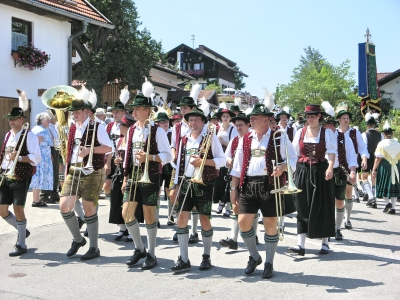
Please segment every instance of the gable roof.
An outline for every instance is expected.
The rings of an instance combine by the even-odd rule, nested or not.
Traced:
[[[378,79],[378,85],[381,86],[389,82],[398,77],[400,77],[400,69],[397,70],[391,73],[386,73],[387,75],[379,79],[379,76]]]
[[[46,11],[50,14],[62,15],[62,16],[77,20],[86,21],[91,24],[112,29],[114,28],[114,25],[100,12],[92,5],[86,0],[20,0],[13,0],[16,2],[27,5]]]
[[[153,68],[162,71],[175,75],[179,77],[183,77],[190,80],[195,80],[195,78],[180,70],[176,71],[170,68],[169,67],[158,62],[154,65],[153,64]]]
[[[196,50],[200,52],[200,53],[204,53],[204,50],[212,54],[228,63],[229,66],[232,67],[236,66],[236,63],[228,59],[221,55],[209,48],[203,45],[199,45],[199,46]]]
[[[156,86],[163,88],[171,89],[172,88],[176,90],[183,90],[182,88],[171,82],[150,71],[150,77],[151,77],[150,81]]]
[[[228,66],[218,61],[207,55],[204,55],[204,57],[222,66],[235,73],[239,73],[241,75],[245,77],[248,77],[248,75],[242,72],[235,69],[233,68],[235,67]],[[186,45],[182,43],[168,52],[169,53],[173,52],[178,51],[184,48],[189,50],[195,53],[200,56],[201,56],[204,54],[203,53]],[[227,59],[222,56],[219,56],[219,54],[215,52],[220,58],[222,58],[225,60],[227,60],[235,65],[237,64]],[[207,48],[203,48],[207,51],[210,52],[209,50],[211,49]]]

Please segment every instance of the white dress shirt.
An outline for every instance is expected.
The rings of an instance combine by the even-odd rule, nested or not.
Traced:
[[[279,128],[285,131],[286,134],[287,132],[287,131],[289,127],[290,126],[286,126],[284,129],[283,127],[279,122],[278,126],[281,127]],[[292,126],[291,128],[293,128],[293,137],[295,136],[297,132],[296,128]]]
[[[190,129],[187,123],[182,121],[179,123],[183,124],[181,126],[180,136],[183,137],[187,135],[190,131]],[[176,125],[178,124],[175,124],[172,129],[171,142],[171,146],[169,147],[176,149]]]
[[[325,132],[325,138],[326,154],[335,154],[337,157],[337,139],[335,134],[330,130],[326,129]],[[307,131],[309,130],[308,126],[303,141],[305,143],[312,143],[316,144],[320,143],[321,125],[319,133],[317,137],[313,138],[307,136]],[[299,142],[302,131],[303,130],[299,130],[294,137],[293,141],[293,145],[298,156],[300,157],[300,153]]]
[[[355,150],[354,145],[351,139],[348,135],[344,134],[345,142],[344,140],[345,145],[346,159],[348,166],[349,170],[352,167],[358,167],[357,156]],[[337,154],[335,157],[335,161],[333,167],[334,168],[340,167],[339,166],[339,157]],[[338,136],[338,130],[335,130],[334,135],[335,133],[336,139]],[[328,156],[326,154],[325,158],[328,160]]]
[[[229,143],[229,141],[233,139],[235,137],[239,135],[236,128],[231,124],[230,125],[226,131],[224,129],[222,125],[220,127],[217,136],[222,138],[222,141],[226,142],[224,143]],[[230,137],[229,134],[229,133],[231,133]]]
[[[102,125],[97,123],[96,126],[97,135],[97,139],[100,145],[105,145],[110,147],[114,150],[113,144],[108,135],[104,126],[99,126]],[[79,126],[76,122],[75,124],[76,128],[75,135],[74,139],[82,139],[84,133],[89,122],[90,118],[88,117],[83,123],[83,124]],[[71,158],[71,163],[78,163],[83,161],[83,158],[79,157],[78,154],[79,149],[80,145],[76,145],[74,144],[73,150]],[[92,142],[92,141],[88,139],[86,143],[86,147],[90,147]]]
[[[218,139],[215,133],[212,137],[211,147],[208,151],[212,151],[213,159],[216,169],[220,169],[220,168],[225,166],[226,160],[221,144]],[[190,132],[185,136],[188,138],[186,146],[186,149],[199,149],[200,143],[203,137],[207,132],[207,127],[205,124],[201,133],[196,139],[192,138]],[[194,159],[190,157],[192,154],[186,154],[185,159],[185,167],[184,176],[188,177],[192,177],[198,170],[198,168],[195,168],[192,164],[188,163]],[[178,180],[180,171],[180,164],[179,160],[181,156],[182,147],[179,147],[178,160],[176,168],[176,172],[174,180],[174,184],[178,184]]]
[[[160,159],[162,164],[168,164],[172,159],[172,155],[170,145],[165,131],[160,127],[158,127],[156,133],[156,140],[159,152],[158,155]],[[140,128],[136,122],[135,127],[136,125],[132,138],[132,143],[139,142],[143,143],[142,147],[137,149],[132,146],[132,160],[138,167],[139,163],[135,155],[142,150],[146,152],[148,150],[143,148],[144,144],[147,140],[149,132],[149,127],[147,126],[144,128]],[[128,150],[125,153],[125,163],[127,160]],[[132,128],[129,128],[127,135],[128,137]],[[152,122],[152,127],[155,122]]]
[[[31,161],[30,165],[35,166],[40,163],[41,159],[41,154],[38,137],[32,132],[28,132],[26,137],[26,141],[27,147],[29,154],[27,155]],[[11,129],[11,134],[7,142],[5,149],[8,147],[14,147],[14,151],[19,151],[15,147],[22,132],[21,129],[15,136]],[[2,169],[12,169],[14,162],[9,160],[9,155],[6,153],[2,163]],[[7,132],[6,136],[9,134]]]
[[[360,132],[356,128],[356,137],[358,149],[358,152],[362,158],[365,157],[369,158],[370,156],[367,147],[367,145],[364,140]],[[349,137],[350,137],[350,130],[352,129],[350,126],[349,128],[344,134]],[[340,132],[342,132],[338,126],[337,129]]]
[[[246,174],[248,176],[261,176],[272,175],[265,172],[266,165],[265,155],[258,157],[250,157],[249,165]],[[289,164],[293,173],[296,169],[297,156],[292,144],[286,135],[284,135],[284,140],[280,141],[279,151],[283,160],[286,161],[286,150],[284,146],[286,142],[289,157],[289,161],[288,168]],[[230,174],[235,177],[241,178],[241,170],[243,166],[243,138],[240,138],[237,150],[234,158],[233,167]],[[271,135],[271,129],[269,129],[263,136],[260,141],[254,131],[249,135],[252,140],[251,145],[251,149],[262,149],[267,151],[268,146]],[[276,160],[275,156],[272,160]]]
[[[114,134],[115,135],[120,135],[120,123],[118,122],[114,122],[110,132],[110,135]]]

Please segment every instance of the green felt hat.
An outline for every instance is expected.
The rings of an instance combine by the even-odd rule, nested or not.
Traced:
[[[184,96],[179,103],[180,104],[177,104],[178,107],[183,106],[195,107],[196,105],[193,98],[189,96]]]
[[[88,106],[83,100],[79,99],[73,99],[71,105],[65,110],[70,111],[74,111],[86,109],[88,108]],[[90,107],[90,109],[93,111],[91,108],[91,104]]]
[[[285,115],[286,115],[288,119],[292,116],[284,110],[281,110],[281,111],[277,113],[275,117],[276,117],[276,119],[280,120],[280,116]]]
[[[157,122],[162,121],[169,121],[168,115],[167,114],[163,112],[159,112],[157,115],[157,117],[155,121]]]
[[[154,107],[151,99],[139,94],[138,96],[137,94],[133,102],[134,103],[129,104],[129,106],[144,107]]]
[[[322,125],[333,124],[335,126],[337,121],[336,121],[334,117],[329,115],[326,115],[326,116],[322,118],[322,120],[318,123]]]
[[[93,112],[91,113],[95,113],[96,112],[95,108],[92,107],[92,104],[88,101],[86,104],[87,108]]]
[[[248,117],[247,118],[246,114],[242,113],[239,113],[239,114],[231,119],[231,122],[235,123],[235,121],[240,120],[245,121],[243,122],[249,123],[250,121]]]
[[[270,116],[274,116],[274,113],[269,111],[267,107],[263,104],[256,104],[253,108],[252,112],[251,113],[247,115],[249,117],[255,115],[262,115],[270,117]]]
[[[230,108],[231,111],[234,112],[240,112],[240,109],[238,105],[232,105]]]
[[[12,107],[11,111],[6,115],[5,115],[2,117],[10,119],[15,118],[26,118],[28,117],[24,116],[24,112],[22,108],[18,107]]]
[[[187,122],[188,121],[190,116],[200,116],[204,122],[205,123],[207,123],[207,118],[202,111],[201,111],[196,108],[189,112],[190,113],[185,114],[184,118]]]
[[[351,114],[348,110],[348,104],[345,102],[340,102],[337,107],[335,111],[336,113],[336,118],[338,119],[343,115],[347,114],[351,120],[352,116],[352,112]]]
[[[118,101],[115,102],[113,107],[111,107],[111,110],[122,110],[124,111],[125,109],[124,104],[122,102]]]

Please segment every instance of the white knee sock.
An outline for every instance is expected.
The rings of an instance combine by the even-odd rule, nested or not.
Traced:
[[[397,197],[391,197],[392,209],[395,209],[397,200]]]
[[[374,196],[372,192],[370,183],[367,181],[365,182],[364,183],[364,187],[367,193],[368,193],[369,199],[372,199]]]
[[[298,234],[298,244],[301,248],[305,248],[305,245],[306,233],[301,233],[303,234]]]

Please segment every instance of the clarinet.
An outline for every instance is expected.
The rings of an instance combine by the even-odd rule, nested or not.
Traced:
[[[343,165],[340,165],[340,167],[346,176],[348,182],[350,182],[351,184],[356,190],[359,196],[362,197],[364,196],[364,192],[358,188],[357,184],[356,183],[351,183],[350,181],[350,176],[346,169]]]

